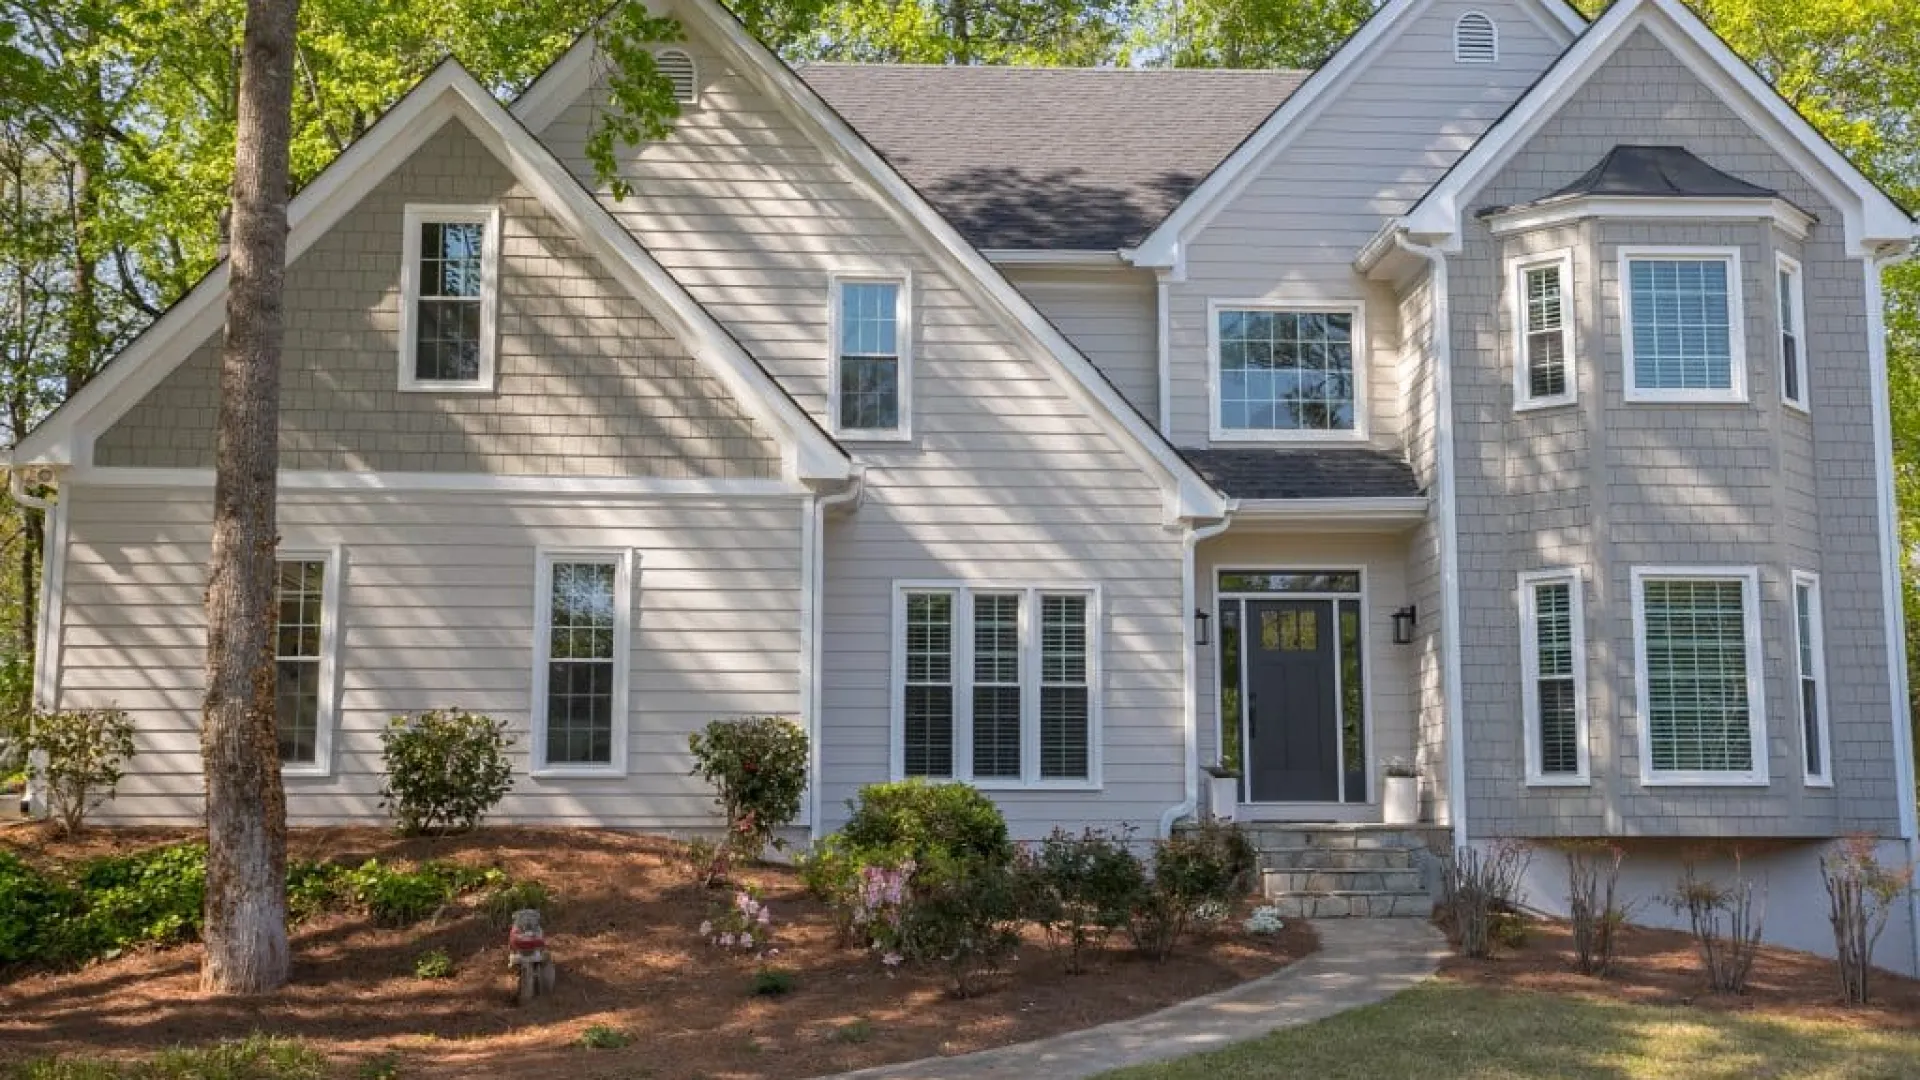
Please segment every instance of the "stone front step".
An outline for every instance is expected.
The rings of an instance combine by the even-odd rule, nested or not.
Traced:
[[[1270,904],[1276,908],[1281,918],[1426,918],[1432,914],[1432,898],[1424,891],[1416,893],[1368,892],[1296,893],[1270,897]]]
[[[1256,822],[1243,826],[1259,853],[1263,892],[1284,917],[1327,918],[1423,918],[1431,915],[1432,903],[1428,885],[1430,854],[1446,838],[1429,827],[1406,827],[1371,824],[1286,823]]]
[[[1415,867],[1414,852],[1407,849],[1333,849],[1314,847],[1269,847],[1259,849],[1263,868],[1276,871],[1295,870],[1401,870]]]
[[[1426,880],[1422,870],[1411,867],[1387,869],[1322,868],[1308,869],[1268,869],[1263,874],[1264,892],[1269,897],[1297,894],[1385,893],[1426,894]]]

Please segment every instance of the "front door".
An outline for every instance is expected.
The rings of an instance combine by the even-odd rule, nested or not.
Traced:
[[[1245,654],[1247,661],[1247,728],[1248,798],[1254,802],[1336,802],[1341,799],[1338,697],[1338,629],[1334,618],[1335,601],[1317,600],[1259,600],[1246,603]]]

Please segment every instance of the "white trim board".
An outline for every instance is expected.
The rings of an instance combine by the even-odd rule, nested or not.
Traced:
[[[1817,218],[1782,198],[1751,198],[1585,196],[1500,211],[1485,218],[1494,237],[1506,237],[1516,233],[1561,226],[1591,218],[1635,220],[1665,220],[1768,221],[1796,240],[1805,240]]]
[[[288,266],[445,124],[459,121],[592,252],[624,287],[720,381],[764,431],[782,444],[784,470],[790,479],[845,480],[851,473],[851,460],[689,293],[572,176],[565,167],[456,62],[442,63],[296,196],[289,209]],[[11,460],[89,466],[93,441],[218,330],[223,320],[229,266],[223,262],[122,352],[95,379],[21,441]]]
[[[570,496],[667,497],[805,497],[807,488],[776,479],[541,476],[523,476],[480,473],[454,473],[282,470],[277,477],[280,491],[407,492],[454,492]],[[90,466],[69,471],[61,478],[64,487],[211,488],[216,480],[214,470],[193,468],[143,468]]]

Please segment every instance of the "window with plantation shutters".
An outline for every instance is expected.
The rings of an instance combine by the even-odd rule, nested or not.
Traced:
[[[978,587],[943,582],[897,586],[895,610],[895,775],[967,780],[983,786],[1098,786],[1098,591],[1090,588]]]
[[[1633,577],[1643,769],[1645,782],[1682,784],[1765,783],[1767,774],[1757,606],[1757,573],[1749,569],[1651,570],[1636,568]]]
[[[1521,576],[1522,658],[1529,783],[1541,784],[1586,783],[1587,777],[1583,618],[1580,579],[1570,571],[1554,571]]]
[[[1571,252],[1563,252],[1514,264],[1513,273],[1516,354],[1515,407],[1520,410],[1572,403],[1577,397],[1574,369],[1574,322],[1571,304],[1573,278]]]

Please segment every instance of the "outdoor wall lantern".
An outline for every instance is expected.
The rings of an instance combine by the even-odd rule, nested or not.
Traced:
[[[1397,609],[1392,615],[1393,625],[1393,641],[1397,644],[1403,645],[1412,643],[1416,625],[1416,609],[1412,604]]]
[[[1196,608],[1194,612],[1194,618],[1196,626],[1196,644],[1200,646],[1207,646],[1211,644],[1209,632],[1210,615],[1205,609]]]

